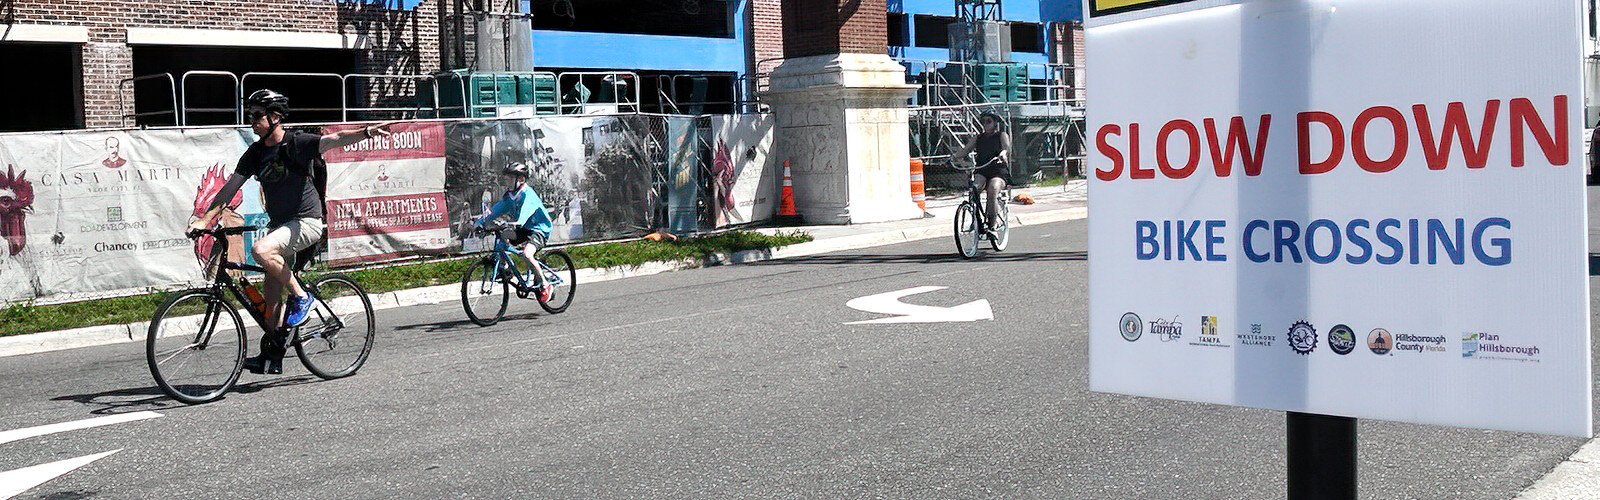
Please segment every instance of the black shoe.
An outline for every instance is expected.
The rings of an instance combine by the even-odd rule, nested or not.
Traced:
[[[256,374],[268,374],[273,375],[282,374],[282,357],[271,357],[264,354],[246,358],[243,365],[246,371]]]

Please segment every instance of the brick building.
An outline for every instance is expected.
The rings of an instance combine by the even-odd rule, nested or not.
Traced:
[[[9,76],[0,80],[0,131],[234,123],[235,90],[272,86],[294,97],[298,120],[372,119],[380,116],[341,113],[339,109],[414,105],[415,80],[377,77],[342,78],[333,75],[431,75],[439,71],[470,66],[474,51],[472,10],[531,12],[534,67],[558,72],[623,71],[636,72],[650,89],[679,75],[693,75],[702,82],[696,98],[709,101],[738,99],[749,74],[763,72],[782,56],[785,37],[782,0],[243,0],[0,0],[0,58]],[[886,25],[845,27],[889,46],[891,55],[934,57],[943,49],[916,44],[915,29],[950,22],[951,0],[866,0],[859,8],[885,9],[890,15]],[[1008,18],[1019,24],[1058,27],[1050,17],[1076,17],[1077,0],[1012,0]],[[1048,34],[1022,29],[1040,42],[1024,44],[1015,55],[1019,61],[1046,62],[1071,35],[1065,30]],[[821,19],[814,13],[798,13],[800,19]],[[316,74],[286,76],[267,73]]]

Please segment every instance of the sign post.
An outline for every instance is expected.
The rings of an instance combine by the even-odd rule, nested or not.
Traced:
[[[1354,498],[1357,418],[1586,437],[1592,434],[1581,13],[1575,0],[1086,0],[1086,17],[1090,182],[1091,388],[1096,391],[1287,411],[1290,498]]]

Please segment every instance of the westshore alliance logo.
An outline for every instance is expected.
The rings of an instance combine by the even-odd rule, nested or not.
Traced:
[[[1182,323],[1178,321],[1178,317],[1174,316],[1173,320],[1157,319],[1152,322],[1149,328],[1151,333],[1156,335],[1164,342],[1171,342],[1182,338]]]
[[[1346,355],[1353,351],[1357,344],[1356,338],[1353,330],[1346,325],[1338,324],[1328,331],[1328,343],[1331,350],[1340,355]]]
[[[1315,350],[1317,343],[1317,333],[1314,327],[1306,321],[1298,321],[1293,323],[1288,332],[1288,342],[1295,352],[1304,355],[1308,355]]]
[[[1137,341],[1142,335],[1144,330],[1144,326],[1141,318],[1135,313],[1129,312],[1124,314],[1119,322],[1119,329],[1122,337],[1129,342]]]
[[[1500,335],[1481,332],[1469,332],[1462,335],[1462,358],[1470,359],[1506,360],[1524,362],[1539,362],[1538,356],[1542,350],[1537,345],[1517,345],[1505,343]]]
[[[1265,347],[1271,347],[1277,339],[1274,335],[1266,334],[1263,333],[1263,328],[1261,324],[1250,324],[1250,334],[1243,334],[1239,335],[1239,343],[1245,345]]]
[[[1428,336],[1402,333],[1395,335],[1395,351],[1420,353],[1427,352],[1446,352],[1447,348],[1444,345],[1446,338],[1442,335]]]

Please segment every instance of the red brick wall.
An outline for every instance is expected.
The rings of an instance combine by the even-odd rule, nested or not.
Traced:
[[[438,5],[449,0],[429,0],[413,11],[396,11],[362,2],[321,0],[0,0],[0,23],[87,26],[90,38],[82,53],[85,125],[89,127],[121,127],[119,104],[124,97],[130,109],[132,96],[117,96],[121,80],[132,77],[131,50],[126,41],[126,27],[142,27],[278,31],[335,32],[367,36],[371,46],[362,52],[358,72],[386,74],[430,73],[439,69],[438,28]],[[409,83],[397,88],[391,83],[388,88],[373,88],[368,95],[383,95],[410,87]]]
[[[886,14],[886,0],[787,0],[782,3],[784,57],[795,57],[841,53],[887,54]]]
[[[768,73],[775,66],[775,62],[764,62],[784,57],[782,0],[751,0],[750,34],[752,58],[751,62],[753,73]]]

